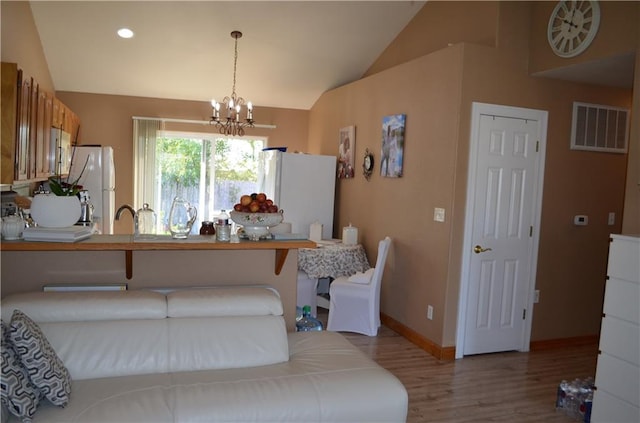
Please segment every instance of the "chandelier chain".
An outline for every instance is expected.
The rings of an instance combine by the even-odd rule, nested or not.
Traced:
[[[237,68],[238,48],[238,38],[240,37],[235,36],[235,44],[234,61],[233,76],[232,97],[235,101],[236,95],[236,76]]]

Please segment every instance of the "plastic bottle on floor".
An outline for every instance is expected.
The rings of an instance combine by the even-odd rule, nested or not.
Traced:
[[[321,321],[311,315],[311,307],[308,305],[304,305],[303,310],[302,317],[296,321],[296,329],[298,332],[315,331],[323,331],[323,326]]]

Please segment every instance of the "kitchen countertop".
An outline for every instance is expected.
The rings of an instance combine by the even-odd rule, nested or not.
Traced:
[[[136,238],[132,235],[93,235],[88,239],[76,242],[46,242],[17,240],[13,241],[2,240],[1,249],[5,251],[63,251],[67,250],[78,251],[123,250],[190,250],[249,250],[315,248],[317,243],[307,240],[266,240],[256,241],[242,240],[238,243],[224,242],[216,242],[214,236],[193,235],[183,240],[173,239],[169,236],[158,236],[148,239],[142,239]]]
[[[124,251],[126,259],[126,270],[127,278],[130,279],[132,274],[132,251],[170,250],[233,250],[237,251],[248,250],[275,250],[275,274],[279,275],[290,249],[309,248],[316,248],[316,243],[308,240],[263,240],[259,241],[241,240],[237,243],[225,242],[216,242],[215,237],[209,236],[193,235],[184,240],[173,239],[169,236],[157,236],[150,239],[138,239],[131,235],[94,235],[87,239],[76,242],[42,242],[18,240],[14,241],[3,240],[0,246],[0,250],[7,251]]]

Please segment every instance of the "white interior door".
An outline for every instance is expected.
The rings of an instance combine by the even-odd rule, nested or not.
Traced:
[[[465,355],[512,350],[528,350],[531,316],[531,295],[534,288],[541,195],[543,151],[541,147],[546,131],[546,112],[487,105],[474,105],[467,213],[463,262],[463,282],[461,291],[467,298],[461,297],[461,319],[463,331],[458,333],[458,346]]]

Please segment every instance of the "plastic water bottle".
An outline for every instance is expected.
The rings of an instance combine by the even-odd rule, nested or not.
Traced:
[[[216,240],[222,242],[229,242],[231,237],[231,226],[229,220],[229,216],[223,208],[220,215],[216,218],[215,229]]]
[[[298,332],[317,331],[322,331],[323,327],[322,323],[311,315],[311,308],[308,304],[303,307],[303,313],[301,318],[296,321],[296,329]]]
[[[569,386],[568,382],[566,380],[562,380],[558,387],[557,391],[556,406],[556,410],[563,410],[564,412],[566,398]]]

